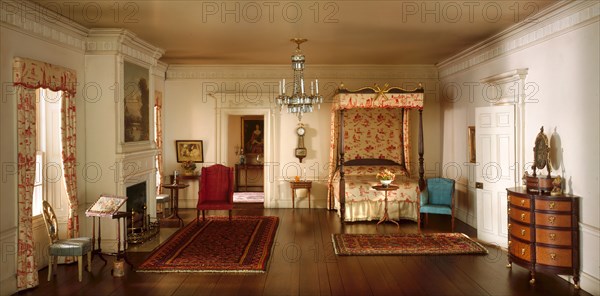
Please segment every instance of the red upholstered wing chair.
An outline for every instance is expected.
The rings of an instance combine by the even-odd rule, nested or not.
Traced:
[[[202,168],[201,173],[199,196],[197,206],[197,218],[199,218],[200,211],[202,211],[202,219],[205,219],[204,210],[229,210],[229,218],[231,221],[231,215],[233,207],[233,191],[234,185],[233,168],[224,166],[219,164],[216,164],[211,166]]]

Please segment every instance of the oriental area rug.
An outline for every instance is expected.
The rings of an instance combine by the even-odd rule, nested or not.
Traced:
[[[458,233],[440,233],[414,234],[388,234],[384,235],[376,234],[333,234],[332,237],[334,249],[337,255],[449,255],[472,254],[479,254],[484,255],[488,253],[487,249],[464,234]]]
[[[226,217],[211,217],[197,223],[196,219],[175,233],[165,242],[151,253],[145,261],[136,270],[140,272],[266,272],[278,224],[278,217],[262,216],[233,216],[231,221]]]

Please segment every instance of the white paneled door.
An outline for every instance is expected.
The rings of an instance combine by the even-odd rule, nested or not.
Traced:
[[[477,231],[478,239],[507,248],[507,199],[506,188],[515,186],[515,134],[514,105],[507,105],[476,108],[476,152],[477,166],[476,170],[477,212]]]

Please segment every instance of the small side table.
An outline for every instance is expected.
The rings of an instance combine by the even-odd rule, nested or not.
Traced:
[[[390,221],[397,225],[398,229],[399,227],[399,223],[389,218],[388,209],[388,198],[387,200],[388,191],[394,191],[398,189],[399,189],[399,187],[395,185],[391,185],[386,186],[380,185],[372,186],[372,188],[378,191],[384,191],[385,195],[384,202],[384,214],[379,221],[378,221],[376,226],[386,221]]]
[[[104,265],[108,261],[102,256],[101,243],[101,224],[100,217],[110,217],[113,219],[117,219],[117,252],[113,255],[115,255],[117,260],[123,258],[125,262],[133,268],[133,264],[128,260],[126,251],[127,249],[127,219],[125,218],[131,217],[131,213],[127,212],[117,212],[113,214],[108,216],[91,216],[93,221],[92,228],[92,250],[93,255],[99,255],[100,259],[104,261]],[[123,232],[125,236],[124,240],[121,244],[121,235],[120,231],[121,227],[121,221],[123,224]],[[98,236],[97,240],[98,248],[96,248],[96,217],[98,220]],[[124,248],[121,252],[121,245]]]
[[[307,198],[308,196],[308,203],[309,209],[311,208],[310,203],[310,197],[311,193],[312,181],[290,181],[290,185],[292,193],[292,205],[294,209],[295,207],[295,193],[296,189],[307,189],[308,193]]]
[[[183,189],[188,187],[190,185],[188,184],[163,184],[162,186],[165,188],[170,189],[171,193],[171,197],[170,204],[172,213],[171,214],[167,219],[176,218],[179,220],[181,226],[183,226],[183,220],[178,214],[178,195],[179,189]]]
[[[116,260],[123,258],[126,263],[128,263],[133,269],[133,265],[127,258],[127,252],[126,254],[127,246],[127,218],[131,218],[132,214],[128,212],[116,212],[112,217],[112,219],[117,219],[117,247]],[[122,244],[123,248],[122,252],[120,248],[121,244],[120,236],[121,238],[120,229],[120,224],[122,220],[123,226],[123,231],[125,238]]]

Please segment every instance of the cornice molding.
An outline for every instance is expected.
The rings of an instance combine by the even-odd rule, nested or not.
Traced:
[[[0,7],[0,25],[6,27],[20,31],[25,34],[82,52],[85,51],[85,43],[88,29],[58,14],[35,3],[28,1],[2,0]]]
[[[362,79],[366,78],[374,79],[378,78],[395,79],[438,79],[438,69],[433,65],[407,65],[391,66],[369,65],[308,65],[305,71],[306,77],[316,77],[320,79]],[[205,65],[170,65],[167,71],[167,80],[199,79],[282,79],[280,78],[291,76],[293,72],[288,65]]]
[[[528,47],[558,35],[580,27],[592,21],[598,21],[600,13],[600,3],[596,1],[575,1],[563,2],[561,1],[544,11],[504,31],[437,64],[440,78],[447,77],[488,61]]]
[[[168,64],[161,61],[158,61],[156,66],[156,70],[158,74],[159,72],[161,77],[162,75],[163,79],[168,68]]]
[[[157,66],[158,60],[164,53],[164,50],[138,38],[135,34],[125,29],[115,28],[94,28],[89,30],[89,35],[86,44],[86,49],[88,54],[96,54],[100,55],[107,54],[111,55],[116,53],[121,54],[152,66]]]

